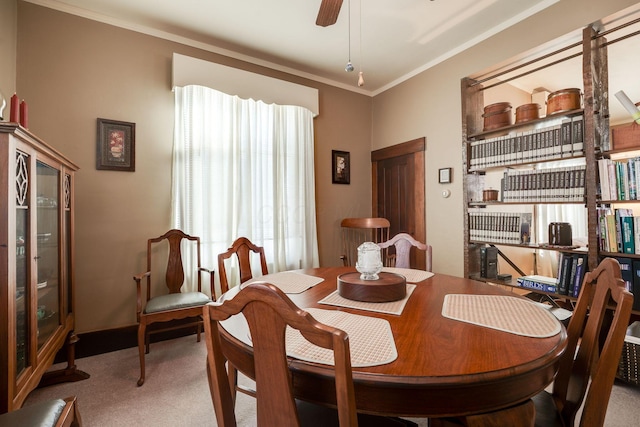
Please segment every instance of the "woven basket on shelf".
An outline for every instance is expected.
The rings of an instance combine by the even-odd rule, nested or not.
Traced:
[[[617,377],[621,380],[631,384],[640,385],[640,377],[638,372],[640,349],[640,322],[636,321],[631,324],[628,328],[618,368]]]

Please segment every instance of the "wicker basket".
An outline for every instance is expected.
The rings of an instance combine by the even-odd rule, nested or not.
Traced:
[[[640,361],[640,321],[635,321],[627,328],[627,335],[623,347],[616,377],[628,383],[636,385],[640,385],[640,379],[638,366]]]

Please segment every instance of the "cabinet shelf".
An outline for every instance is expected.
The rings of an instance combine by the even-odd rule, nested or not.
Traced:
[[[600,251],[600,256],[603,257],[625,258],[638,259],[640,259],[640,254],[634,254],[619,252],[612,252]]]
[[[497,201],[469,202],[467,206],[475,208],[479,207],[480,208],[488,206],[520,205],[577,205],[575,204],[581,205],[586,203],[586,200],[580,201],[533,201],[519,202],[505,202]],[[637,200],[636,203],[640,203],[640,200]],[[617,203],[616,201],[611,203]]]
[[[525,244],[506,243],[493,241],[475,240],[470,240],[469,243],[475,245],[492,245],[501,246],[522,248],[527,249],[546,250],[566,252],[571,253],[586,253],[589,249],[585,247],[575,246],[558,246],[550,245],[542,243],[538,244],[533,243]]]
[[[585,157],[584,154],[576,154],[576,155],[560,157],[553,157],[542,159],[512,162],[507,162],[497,165],[493,165],[491,166],[468,168],[467,173],[471,174],[489,172],[503,169],[508,168],[512,168],[532,166],[538,164],[542,164],[552,162],[559,162],[568,160],[581,159]]]
[[[632,200],[597,200],[596,203],[600,205],[622,204],[636,204],[640,203],[640,199],[636,199]]]
[[[582,109],[576,109],[559,113],[520,123],[517,123],[502,127],[468,135],[468,139],[482,139],[493,136],[504,135],[510,131],[524,129],[534,127],[539,124],[548,123],[563,118],[576,116],[581,114],[585,111]]]

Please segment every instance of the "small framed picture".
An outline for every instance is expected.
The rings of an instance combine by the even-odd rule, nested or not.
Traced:
[[[439,170],[439,183],[451,183],[452,175],[451,177],[452,168],[442,168],[440,169]]]
[[[97,140],[96,169],[101,170],[130,171],[135,171],[135,123],[134,123],[97,118]]]
[[[350,153],[345,151],[332,150],[332,183],[339,184],[350,184]]]

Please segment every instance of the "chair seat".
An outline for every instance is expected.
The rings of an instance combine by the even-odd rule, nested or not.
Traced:
[[[563,427],[563,423],[559,415],[552,396],[548,391],[543,391],[532,397],[535,407],[535,427]]]
[[[144,311],[145,314],[155,313],[170,310],[190,307],[203,306],[212,300],[205,294],[201,292],[182,292],[180,293],[175,293],[158,296],[150,299],[147,304]]]
[[[54,399],[41,402],[4,414],[0,415],[0,427],[21,426],[35,426],[42,427],[55,426],[67,403],[62,399]]]

